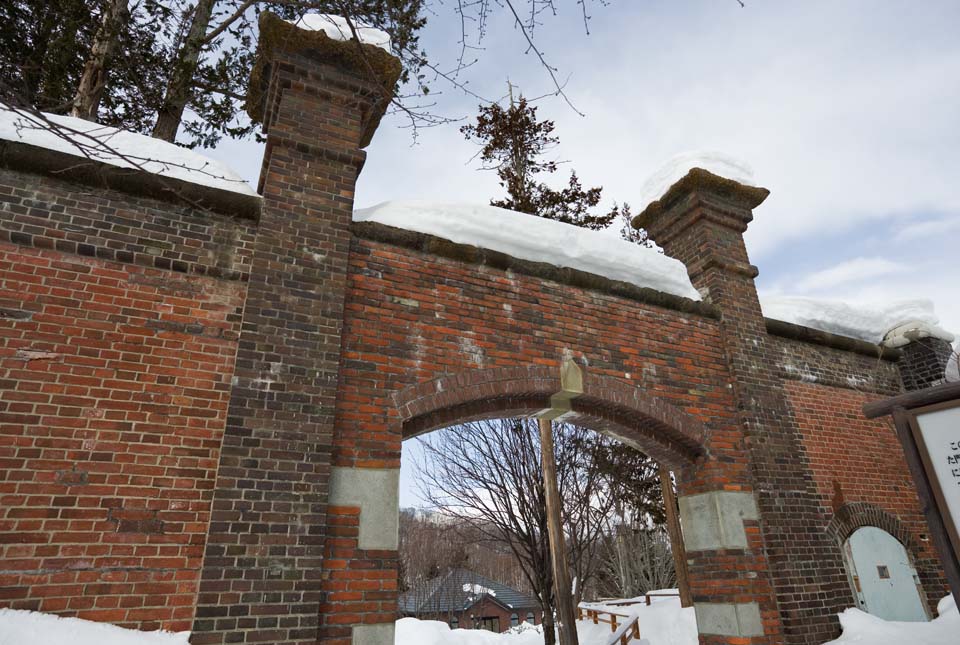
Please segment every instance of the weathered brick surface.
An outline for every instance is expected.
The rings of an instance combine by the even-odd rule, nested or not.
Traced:
[[[745,188],[729,180],[720,179],[701,171],[693,171],[647,212],[649,234],[671,256],[685,262],[695,287],[721,310],[721,342],[727,358],[751,469],[751,482],[757,494],[761,518],[758,548],[766,554],[774,596],[760,605],[764,616],[771,616],[766,632],[775,639],[790,643],[820,643],[837,634],[836,613],[852,603],[839,548],[825,534],[810,530],[811,525],[826,525],[826,512],[812,485],[808,461],[792,411],[775,367],[778,357],[774,343],[769,339],[753,279],[758,273],[749,261],[742,235],[752,218],[751,210],[767,196],[761,189]],[[690,575],[704,575],[694,565]],[[783,631],[778,633],[774,620],[778,618]]]
[[[953,348],[949,342],[941,339],[928,337],[912,342],[904,348],[900,366],[904,388],[908,391],[913,391],[935,386],[944,382],[947,365],[953,352]]]
[[[7,309],[28,312],[29,316],[0,319],[0,601],[7,606],[71,615],[146,629],[190,629],[238,332],[244,284],[123,264],[54,251],[0,243],[0,300]],[[105,209],[128,206],[105,198],[98,205]]]
[[[249,219],[215,214],[190,207],[186,202],[166,201],[133,196],[118,191],[84,187],[70,182],[0,167],[0,240],[19,245],[179,272],[244,280],[248,274],[255,223]]]
[[[577,423],[621,436],[684,469],[682,484],[684,494],[717,489],[750,490],[751,475],[742,432],[737,423],[718,323],[713,318],[640,303],[619,296],[419,252],[367,239],[355,239],[352,244],[336,424],[334,463],[339,466],[399,467],[401,437],[467,419],[530,413],[548,406],[549,394],[558,390],[558,367],[563,357],[571,357],[586,369],[585,397],[574,401]],[[323,588],[329,593],[324,613],[341,615],[346,624],[387,621],[395,610],[393,573],[383,574],[380,588],[370,578],[396,562],[358,550],[349,515],[358,509],[344,509],[335,550],[328,544],[327,555],[350,565],[330,572]],[[750,550],[697,553],[695,593],[718,602],[760,601],[766,621],[777,624],[776,609],[771,599],[767,566],[756,522],[749,527]],[[712,457],[693,466],[669,447],[670,440],[685,444],[680,427],[688,415],[707,428],[704,448]],[[350,630],[321,632],[333,642],[349,643]],[[660,409],[647,408],[632,392],[636,389],[660,403]],[[656,427],[658,441],[635,430]],[[366,591],[352,602],[339,594]],[[603,385],[592,389],[591,377]]]
[[[900,393],[900,372],[895,361],[833,348],[776,336],[769,336],[768,342],[775,360],[775,367],[781,379],[785,381],[797,380],[822,386],[828,386],[873,392],[875,399]]]
[[[321,580],[335,565],[334,553],[324,565],[322,551],[328,523],[326,513],[340,358],[354,185],[365,156],[359,147],[369,120],[375,115],[373,88],[348,72],[282,48],[262,54],[274,71],[267,92],[264,118],[268,141],[261,182],[264,202],[256,239],[225,437],[218,475],[193,637],[195,643],[247,642],[314,643],[319,632],[341,629],[349,616],[334,617],[321,610]],[[386,581],[388,567],[359,573],[365,588],[396,584],[396,576]],[[339,543],[334,535],[326,546],[335,550]],[[395,562],[395,553],[381,555]]]
[[[873,393],[794,381],[784,384],[795,412],[818,491],[825,504],[832,510],[828,526],[823,527],[839,542],[845,541],[855,529],[867,525],[878,526],[898,538],[912,556],[927,595],[927,602],[934,616],[937,601],[949,592],[933,546],[927,535],[928,529],[898,440],[889,421],[864,419],[861,405],[879,398]]]
[[[261,183],[264,198],[259,218],[242,218],[12,169],[0,173],[0,603],[146,628],[193,629],[193,642],[352,643],[357,626],[388,623],[396,618],[397,551],[359,548],[361,507],[327,504],[331,468],[398,469],[402,439],[470,419],[533,414],[551,406],[563,360],[572,359],[584,370],[584,393],[572,401],[570,420],[637,446],[677,470],[682,493],[749,493],[757,498],[761,519],[745,521],[746,547],[688,552],[695,603],[757,603],[765,634],[755,637],[700,635],[704,645],[814,644],[837,635],[836,612],[853,602],[838,546],[851,531],[871,523],[894,533],[914,555],[930,600],[944,589],[897,443],[884,423],[861,420],[861,403],[896,391],[909,361],[877,360],[854,342],[813,342],[823,334],[771,335],[760,309],[742,235],[763,192],[696,173],[669,192],[649,230],[670,255],[682,259],[708,303],[697,303],[584,274],[373,224],[351,225],[354,184],[383,98],[341,48],[332,60],[291,39],[272,40],[274,47],[257,69],[268,142]],[[862,443],[869,443],[880,456],[864,461]]]

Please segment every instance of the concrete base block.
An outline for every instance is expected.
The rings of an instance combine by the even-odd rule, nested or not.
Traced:
[[[731,549],[745,549],[747,545],[746,531],[743,524],[743,520],[757,520],[759,515],[755,497],[751,492],[731,491],[714,491],[679,498],[679,505],[685,545],[687,552],[708,550]]]
[[[758,602],[749,603],[695,603],[695,609],[698,631],[702,634],[748,637],[763,635],[763,627]]]
[[[384,624],[366,625],[357,625],[353,627],[351,645],[394,645],[395,635],[395,623],[382,623]]]
[[[370,469],[339,467],[332,467],[329,488],[329,504],[336,506],[360,506],[359,529],[359,549],[369,549],[396,550],[398,546],[399,500],[399,469]]]

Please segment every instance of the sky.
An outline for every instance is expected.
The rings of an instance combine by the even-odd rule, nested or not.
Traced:
[[[575,0],[556,0],[557,15],[545,17],[533,36],[561,80],[576,111],[556,96],[537,101],[539,116],[554,120],[561,143],[554,155],[566,163],[556,180],[564,183],[569,168],[575,168],[585,186],[603,185],[604,204],[636,202],[645,179],[676,154],[693,150],[717,151],[748,163],[757,183],[772,191],[745,235],[751,260],[761,270],[757,282],[761,293],[842,299],[851,303],[923,298],[933,300],[943,327],[960,332],[960,273],[957,269],[960,234],[960,2],[890,0],[841,2],[748,0],[742,9],[736,0],[609,0],[606,5],[588,0],[589,35]],[[419,130],[416,142],[401,116],[387,116],[379,127],[357,186],[356,205],[361,208],[394,198],[483,203],[501,195],[493,174],[479,170],[475,147],[459,134],[459,123]],[[496,101],[506,94],[508,80],[530,98],[551,92],[551,81],[503,10],[495,15],[474,65],[460,77],[476,95]],[[428,52],[441,67],[451,67],[458,50],[460,22],[448,2],[436,5],[421,38]],[[255,184],[263,148],[252,142],[226,142],[210,155],[226,162]],[[475,116],[479,101],[438,80],[432,86],[436,112],[455,119]],[[402,505],[416,504],[405,457]]]

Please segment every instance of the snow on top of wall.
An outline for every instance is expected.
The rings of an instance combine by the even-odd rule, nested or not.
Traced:
[[[311,13],[306,14],[296,21],[290,21],[296,26],[309,31],[322,31],[333,40],[348,41],[353,39],[353,33],[347,20],[343,16]],[[389,34],[382,30],[371,27],[361,26],[353,20],[356,33],[361,43],[370,44],[380,48],[389,53],[391,52],[391,42]]]
[[[136,168],[170,178],[252,196],[257,194],[255,190],[227,166],[185,148],[151,137],[71,117],[47,114],[42,118],[29,112],[0,106],[0,139],[28,144],[77,156],[123,168]],[[58,130],[53,129],[43,120],[48,119]]]
[[[453,204],[424,201],[389,201],[369,208],[356,210],[353,216],[354,221],[370,221],[440,237],[456,243],[472,245],[504,253],[517,258],[571,268],[694,300],[702,299],[692,285],[683,264],[656,251],[606,234],[543,218],[486,205]]]
[[[721,177],[733,180],[748,186],[756,186],[752,168],[744,162],[722,153],[711,151],[688,151],[674,156],[647,179],[641,188],[638,202],[641,206],[638,212],[642,212],[649,204],[660,199],[677,182],[684,177],[694,168],[701,168]]]
[[[72,645],[188,645],[190,632],[180,632],[176,633],[161,631],[146,632],[123,628],[113,625],[74,618],[62,618],[55,615],[36,612],[2,608],[0,612],[0,643],[7,645],[22,645],[68,643]]]
[[[933,302],[925,299],[894,301],[876,305],[855,305],[840,301],[800,297],[769,296],[761,298],[761,306],[766,317],[878,344],[882,343],[891,347],[899,347],[919,338],[931,336],[949,341],[953,341],[953,335],[937,326],[939,321],[934,312]]]

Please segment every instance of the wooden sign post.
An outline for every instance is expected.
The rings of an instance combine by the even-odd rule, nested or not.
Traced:
[[[577,625],[570,578],[567,561],[561,516],[561,503],[558,488],[552,427],[550,419],[538,419],[541,442],[541,455],[546,506],[548,535],[550,542],[551,562],[553,571],[554,591],[559,621],[558,635],[560,645],[578,645]]]
[[[948,582],[955,598],[960,598],[960,383],[950,383],[864,405],[863,412],[868,419],[891,415],[909,467],[911,471],[933,540],[939,553]]]

